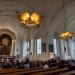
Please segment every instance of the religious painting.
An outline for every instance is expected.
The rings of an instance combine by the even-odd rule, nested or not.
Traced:
[[[0,55],[9,55],[11,50],[12,41],[10,36],[6,34],[4,34],[0,36]]]
[[[2,44],[8,46],[9,44],[9,39],[8,38],[4,38],[3,40],[2,38]]]

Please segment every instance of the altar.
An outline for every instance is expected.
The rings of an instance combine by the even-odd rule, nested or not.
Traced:
[[[4,55],[0,55],[0,61],[2,62],[10,60],[15,60],[15,56]]]

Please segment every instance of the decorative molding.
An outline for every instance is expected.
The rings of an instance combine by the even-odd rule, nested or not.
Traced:
[[[16,39],[16,37],[14,33],[10,30],[8,29],[3,28],[1,29],[0,30],[0,35],[5,34],[6,34],[10,35],[12,39]]]

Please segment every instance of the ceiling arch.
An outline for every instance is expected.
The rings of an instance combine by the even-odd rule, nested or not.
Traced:
[[[5,28],[1,28],[3,29],[0,29],[0,35],[7,34],[10,36],[11,36],[12,39],[16,39],[16,37],[14,33],[10,30]]]

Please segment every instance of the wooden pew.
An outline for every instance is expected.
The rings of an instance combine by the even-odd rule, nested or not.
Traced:
[[[63,69],[57,68],[59,69],[39,69],[26,71],[20,71],[13,73],[3,74],[6,75],[26,75],[24,74],[29,75],[40,75],[49,74],[62,71],[66,71],[68,69],[66,68],[61,68]]]
[[[18,75],[25,72],[25,75],[27,73],[38,72],[43,70],[43,68],[33,68],[31,69],[21,69],[12,71],[2,72],[0,74],[7,75]],[[59,68],[57,67],[54,67],[50,68],[50,70]]]
[[[71,71],[70,71],[58,74],[59,75],[75,75],[75,70]]]
[[[14,68],[6,69],[2,69],[0,70],[0,74],[4,74],[13,73],[17,72],[26,71],[37,69],[41,69],[41,67],[37,68],[24,69]]]
[[[18,69],[16,68],[12,68],[2,69],[1,67],[0,72],[0,73],[10,71]]]
[[[67,71],[67,68],[61,68],[63,69],[59,69],[51,70],[41,71],[37,73],[32,73],[28,75],[48,75],[46,74],[56,75],[56,73],[63,72],[63,71]]]

